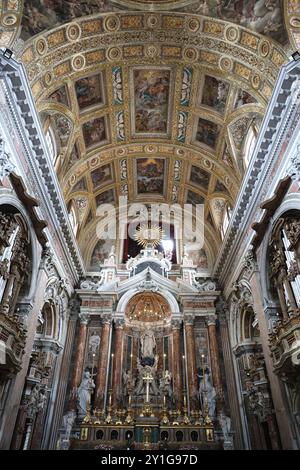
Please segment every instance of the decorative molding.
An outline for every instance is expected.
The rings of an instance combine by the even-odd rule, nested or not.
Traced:
[[[5,144],[3,139],[0,134],[0,181],[4,176],[8,176],[12,172],[15,170],[15,167],[11,161],[11,157],[10,154],[6,153],[5,150]]]

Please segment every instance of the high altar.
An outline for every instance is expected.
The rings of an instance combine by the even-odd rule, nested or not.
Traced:
[[[73,448],[120,448],[125,445],[131,448],[212,448],[232,447],[229,418],[224,414],[224,392],[216,330],[216,303],[219,293],[214,282],[204,276],[199,276],[193,263],[187,256],[183,257],[182,265],[174,270],[170,261],[149,244],[137,257],[129,259],[125,272],[118,272],[113,249],[103,266],[100,279],[85,280],[77,291],[81,302],[79,327],[70,387],[71,396],[59,444],[62,448],[69,445]]]

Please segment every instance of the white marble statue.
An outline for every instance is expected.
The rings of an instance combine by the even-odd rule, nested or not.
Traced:
[[[115,265],[116,264],[116,260],[115,245],[112,245],[110,252],[107,259],[104,260],[104,265],[111,266]]]
[[[202,410],[204,413],[204,405],[206,400],[207,400],[208,410],[208,414],[211,418],[215,417],[216,407],[216,391],[212,384],[211,379],[211,377],[209,371],[205,371],[205,375],[202,379],[199,386],[199,394]]]
[[[140,340],[141,344],[141,356],[144,358],[148,357],[150,358],[154,357],[154,351],[156,344],[156,342],[154,334],[152,330],[148,329],[143,333]]]
[[[95,384],[91,375],[89,371],[85,371],[84,376],[80,385],[77,390],[78,406],[79,415],[84,416],[86,415],[88,410],[89,410],[91,402],[91,396],[95,387]]]
[[[99,347],[100,341],[100,336],[95,332],[93,332],[89,339],[89,352],[92,354],[96,354],[97,351]]]
[[[76,413],[72,411],[69,411],[68,413],[63,416],[63,426],[65,430],[65,439],[69,439],[70,437],[73,425],[76,415]]]
[[[222,409],[222,411],[219,416],[219,422],[222,430],[224,441],[226,441],[230,440],[229,437],[229,433],[231,429],[231,421],[230,417],[226,416]]]

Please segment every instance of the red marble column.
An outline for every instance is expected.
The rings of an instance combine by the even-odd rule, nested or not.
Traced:
[[[179,321],[175,321],[177,322],[172,322],[173,346],[173,362],[172,366],[173,378],[174,391],[176,402],[177,408],[181,409],[183,399],[182,398],[183,394],[182,387],[182,374],[186,372],[182,370],[182,357],[180,344],[181,342],[181,326]]]
[[[123,349],[123,321],[117,320],[115,326],[115,331],[114,346],[113,350],[114,354],[113,361],[113,385],[112,389],[113,397],[113,407],[118,406],[120,399],[121,390],[122,386],[122,371]]]
[[[207,323],[208,325],[209,344],[211,361],[212,373],[213,384],[218,394],[218,392],[222,393],[222,383],[220,369],[220,365],[218,347],[216,332],[216,320],[214,316],[213,318],[209,318]]]
[[[78,338],[77,343],[77,347],[75,356],[75,360],[72,378],[71,381],[71,397],[69,403],[69,410],[76,410],[76,391],[81,382],[83,367],[85,346],[86,344],[87,330],[87,326],[89,319],[89,315],[80,315],[80,325]]]
[[[109,342],[111,325],[111,321],[112,320],[108,319],[103,322],[101,333],[101,338],[99,356],[97,376],[96,381],[95,398],[95,402],[94,409],[103,409],[105,390],[106,382],[106,378],[108,373],[109,363],[108,357],[109,351]]]
[[[185,320],[186,343],[186,347],[188,379],[189,398],[190,404],[190,410],[196,409],[198,401],[197,378],[196,362],[195,347],[195,340],[193,324],[193,319]]]

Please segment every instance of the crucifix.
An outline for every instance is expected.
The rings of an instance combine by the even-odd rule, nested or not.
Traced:
[[[143,379],[146,383],[146,403],[149,403],[149,395],[150,383],[152,382],[153,378],[151,374],[152,373],[147,372]]]

